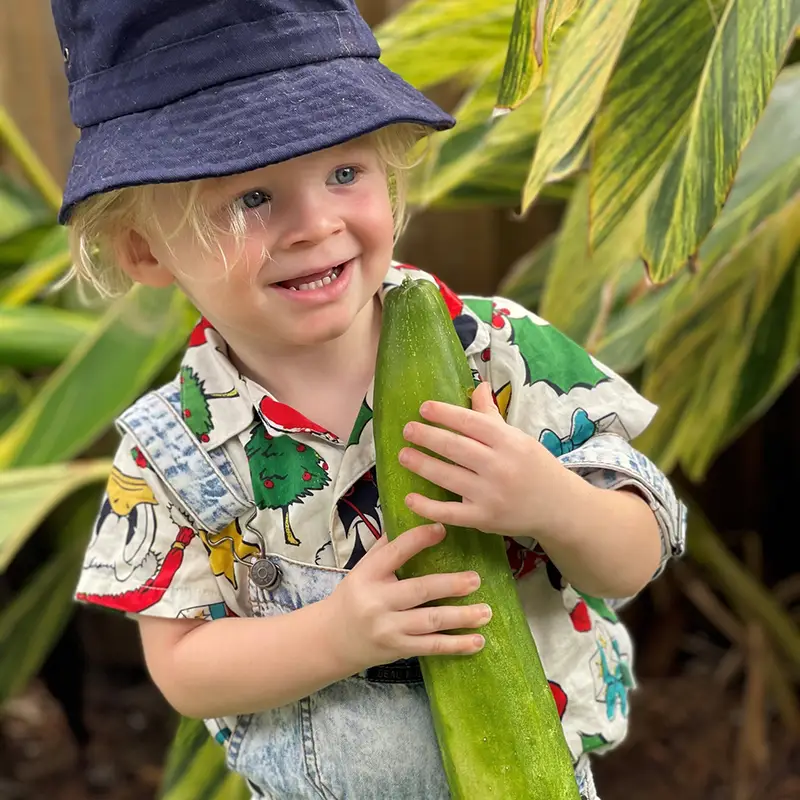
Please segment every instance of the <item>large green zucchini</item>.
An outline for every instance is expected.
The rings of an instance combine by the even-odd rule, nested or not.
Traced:
[[[414,557],[401,571],[401,578],[441,572],[476,570],[482,578],[481,588],[470,596],[442,601],[451,604],[489,603],[494,613],[490,622],[481,629],[487,642],[480,652],[467,656],[428,656],[420,659],[443,763],[452,796],[459,800],[580,800],[572,764],[553,697],[514,585],[502,537],[471,529],[449,528],[444,541]],[[374,416],[378,485],[385,529],[390,540],[412,527],[428,522],[409,510],[403,499],[412,491],[438,500],[459,499],[399,465],[398,451],[408,444],[401,433],[407,421],[420,420],[419,407],[426,400],[438,400],[469,408],[474,379],[438,288],[429,281],[409,279],[386,295],[375,381]]]

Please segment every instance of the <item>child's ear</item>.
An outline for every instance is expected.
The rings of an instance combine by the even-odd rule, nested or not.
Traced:
[[[116,256],[119,265],[128,275],[135,282],[154,287],[161,288],[168,286],[174,282],[174,276],[153,252],[149,243],[145,237],[136,230],[131,229],[119,235],[115,244]]]

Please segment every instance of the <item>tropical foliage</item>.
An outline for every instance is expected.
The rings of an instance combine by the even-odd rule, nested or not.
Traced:
[[[423,90],[448,82],[461,90],[455,130],[435,138],[415,180],[414,199],[419,206],[459,207],[488,204],[536,214],[536,203],[567,203],[560,231],[517,264],[499,289],[548,318],[615,369],[631,377],[662,410],[640,443],[667,471],[679,467],[693,481],[700,481],[719,452],[769,407],[800,367],[800,66],[786,65],[800,20],[800,0],[449,0],[416,0],[379,29],[385,62]],[[178,292],[138,289],[113,304],[94,299],[87,312],[72,289],[49,290],[70,264],[63,231],[54,224],[60,193],[7,114],[0,108],[0,145],[12,153],[26,180],[0,176],[0,520],[0,574],[25,547],[39,555],[39,571],[0,611],[0,702],[21,688],[40,667],[67,618],[86,530],[109,466],[114,416],[151,384],[172,373],[194,312]],[[699,513],[693,515],[691,555],[708,569],[742,615],[758,619],[788,662],[800,669],[800,632],[778,604],[726,551]],[[225,774],[220,751],[195,722],[183,721],[168,762],[165,798],[233,798],[244,795],[240,781]]]

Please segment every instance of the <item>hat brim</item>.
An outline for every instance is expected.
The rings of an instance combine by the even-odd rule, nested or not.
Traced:
[[[64,224],[77,203],[97,193],[130,186],[217,177],[252,170],[339,144],[394,123],[417,123],[441,131],[453,126],[453,118],[374,58],[343,58],[269,73],[209,88],[163,107],[131,114],[82,129],[76,148],[58,220]]]

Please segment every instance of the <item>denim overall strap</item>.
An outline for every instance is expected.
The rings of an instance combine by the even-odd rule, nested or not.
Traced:
[[[243,487],[222,445],[207,452],[182,419],[179,387],[175,381],[145,395],[123,413],[116,422],[118,428],[132,437],[154,470],[201,529],[213,532],[220,531],[237,518],[254,507],[248,488]]]

